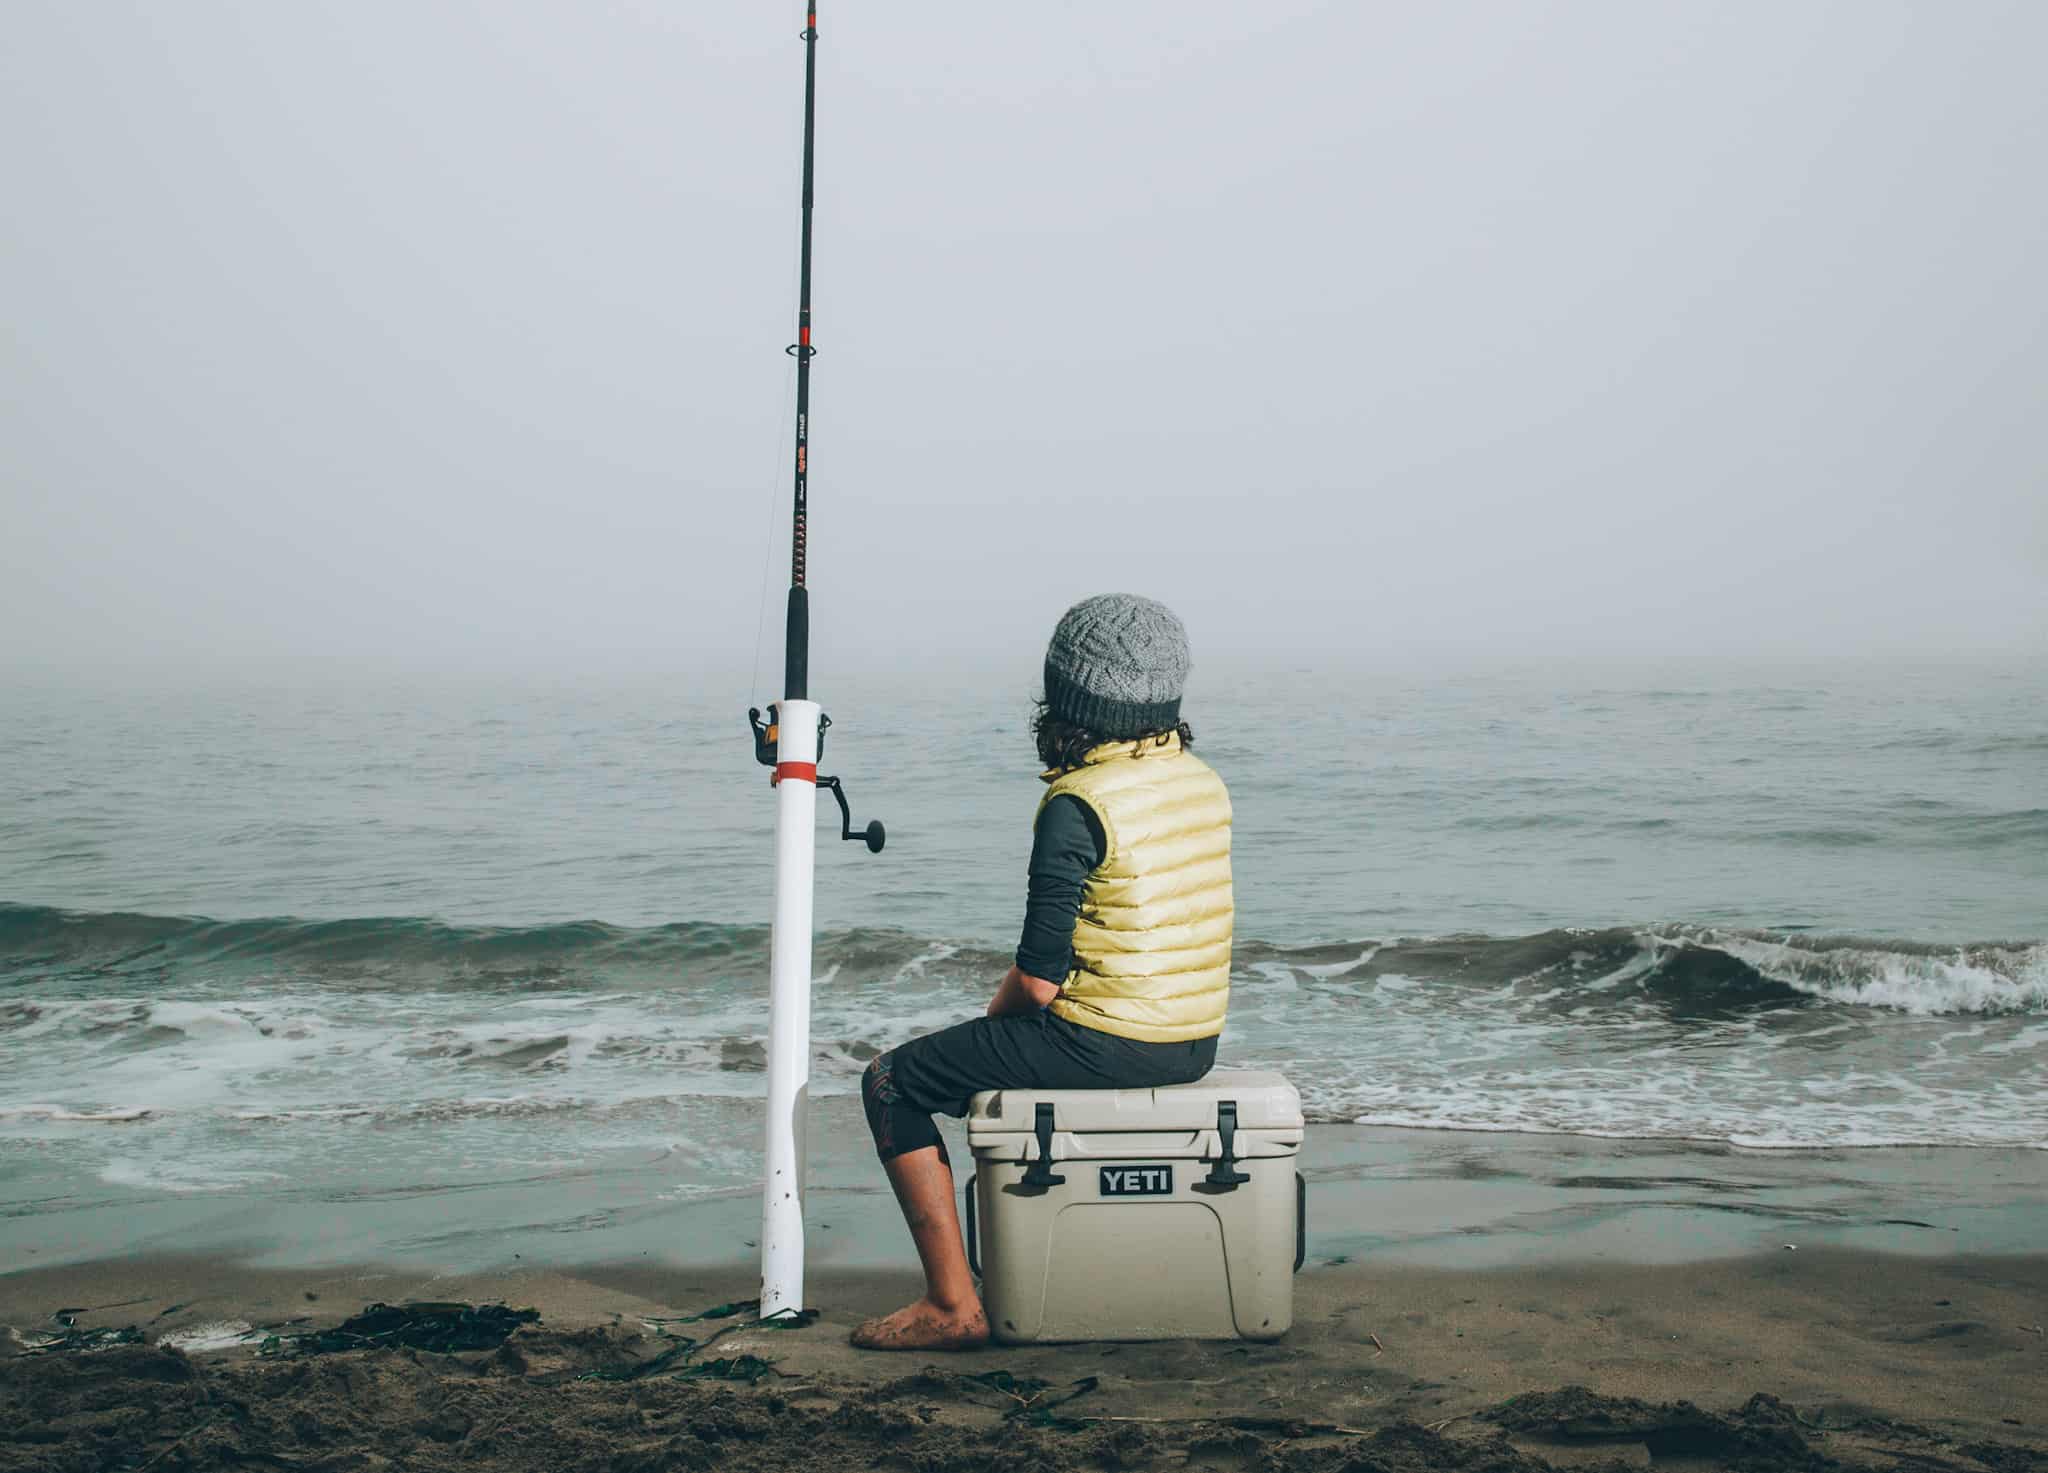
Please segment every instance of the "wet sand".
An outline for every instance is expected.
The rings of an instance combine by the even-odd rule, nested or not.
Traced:
[[[1784,1242],[1917,1255],[2028,1253],[2048,1242],[2048,1150],[1920,1147],[1762,1152],[1713,1143],[1484,1132],[1420,1131],[1317,1122],[1309,1128],[1300,1163],[1309,1181],[1309,1259],[1472,1269],[1592,1261],[1677,1263],[1779,1250]],[[701,1189],[684,1154],[622,1153],[551,1174],[518,1167],[496,1178],[375,1190],[349,1178],[257,1183],[246,1189],[175,1194],[138,1191],[81,1174],[41,1178],[0,1205],[0,1270],[167,1254],[219,1256],[258,1266],[372,1263],[475,1272],[518,1261],[564,1266],[655,1260],[742,1268],[754,1260],[759,1188]],[[855,1100],[833,1097],[813,1102],[807,1225],[810,1263],[821,1270],[907,1268],[915,1263]],[[972,1161],[959,1126],[945,1121],[955,1161]]]
[[[845,1344],[850,1326],[913,1295],[917,1279],[901,1269],[820,1269],[809,1281],[819,1320],[798,1330],[747,1329],[744,1318],[678,1323],[678,1318],[753,1294],[744,1268],[683,1269],[653,1260],[442,1275],[401,1267],[253,1268],[226,1258],[131,1258],[0,1274],[0,1469],[359,1468],[587,1469],[887,1467],[910,1470],[1005,1468],[1534,1468],[1544,1465],[1822,1467],[1821,1459],[1874,1468],[2048,1469],[2048,1256],[1904,1255],[1822,1247],[1782,1249],[1688,1263],[1562,1263],[1474,1268],[1352,1261],[1314,1264],[1297,1279],[1296,1326],[1282,1342],[999,1347],[952,1357],[862,1354]],[[371,1302],[423,1299],[530,1304],[542,1316],[497,1349],[446,1355],[397,1349],[263,1357],[253,1336],[331,1326]],[[621,1373],[672,1346],[659,1331],[707,1339],[694,1361],[753,1355],[774,1365],[754,1384],[675,1378],[676,1362],[641,1380],[585,1379],[592,1369]],[[138,1326],[145,1343],[89,1352],[23,1354],[62,1310],[82,1328]]]

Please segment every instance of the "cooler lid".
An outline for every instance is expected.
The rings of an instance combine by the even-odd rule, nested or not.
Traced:
[[[1122,1134],[1155,1131],[1191,1132],[1216,1129],[1219,1103],[1234,1102],[1238,1128],[1248,1130],[1301,1130],[1304,1122],[1298,1092],[1280,1073],[1268,1071],[1215,1070],[1193,1084],[1122,1090],[1013,1089],[983,1092],[973,1097],[967,1120],[970,1142],[1034,1130],[1037,1105],[1052,1105],[1054,1129],[1070,1133],[1101,1132]]]

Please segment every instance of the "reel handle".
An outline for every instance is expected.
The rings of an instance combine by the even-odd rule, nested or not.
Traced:
[[[829,790],[836,801],[842,817],[841,841],[862,840],[872,854],[881,852],[886,842],[886,832],[883,824],[878,820],[871,821],[859,832],[854,831],[849,804],[840,777],[819,776],[818,785]]]

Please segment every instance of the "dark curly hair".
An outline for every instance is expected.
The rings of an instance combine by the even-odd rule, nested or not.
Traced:
[[[1034,702],[1031,731],[1041,763],[1048,769],[1063,771],[1078,767],[1089,750],[1110,741],[1152,742],[1164,746],[1169,736],[1178,735],[1183,749],[1192,749],[1194,736],[1188,723],[1183,720],[1174,728],[1142,733],[1132,738],[1107,738],[1064,720],[1053,714],[1045,700],[1041,698]]]

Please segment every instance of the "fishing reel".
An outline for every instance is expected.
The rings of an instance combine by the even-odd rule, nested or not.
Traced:
[[[842,823],[841,841],[862,840],[872,854],[881,852],[886,842],[884,825],[878,820],[870,821],[860,832],[854,830],[849,803],[839,777],[818,775],[814,779],[816,786],[830,791],[840,811]],[[760,708],[749,708],[748,717],[758,763],[772,769],[778,768],[778,706],[770,704],[765,723]],[[822,761],[826,732],[832,724],[830,717],[820,713],[817,752]]]

